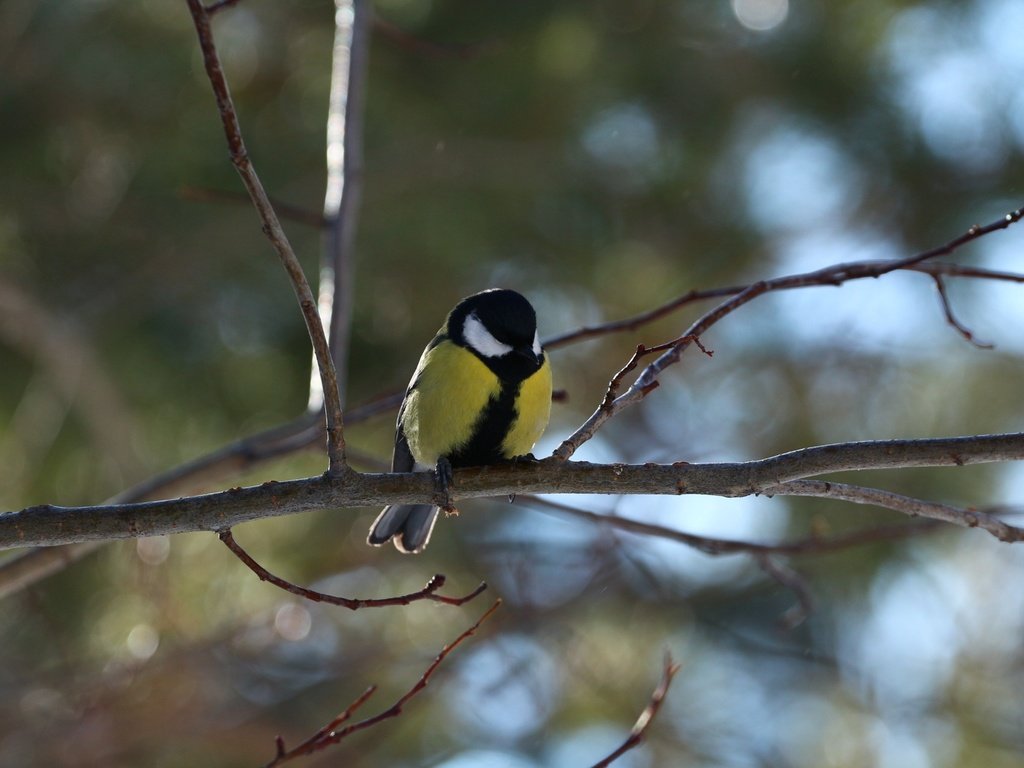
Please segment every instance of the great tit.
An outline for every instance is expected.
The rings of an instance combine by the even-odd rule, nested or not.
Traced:
[[[552,382],[550,365],[538,338],[534,308],[520,293],[505,289],[492,289],[463,298],[451,311],[442,327],[426,347],[413,374],[398,415],[392,465],[393,472],[425,471],[450,467],[479,466],[527,455],[546,427],[550,413]],[[401,553],[421,552],[429,541],[439,510],[438,506],[418,504],[386,506],[371,527],[367,543],[378,547],[391,539]]]

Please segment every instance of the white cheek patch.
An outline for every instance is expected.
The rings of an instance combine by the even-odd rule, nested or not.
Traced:
[[[542,353],[541,345],[539,340],[539,336],[536,331],[535,334],[532,345],[532,349],[534,353],[539,359]]]
[[[464,321],[463,336],[468,345],[484,357],[493,358],[504,356],[512,352],[514,348],[497,340],[486,328],[475,314],[469,314]]]

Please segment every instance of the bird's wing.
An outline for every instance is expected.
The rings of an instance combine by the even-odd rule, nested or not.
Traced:
[[[410,472],[414,471],[415,461],[408,444],[401,421],[397,426],[395,440],[392,464],[392,472]]]

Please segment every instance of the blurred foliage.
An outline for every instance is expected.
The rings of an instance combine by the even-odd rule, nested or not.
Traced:
[[[657,682],[665,648],[684,664],[648,742],[620,766],[1019,766],[1024,757],[1022,557],[1017,549],[960,529],[791,561],[808,581],[817,609],[798,629],[779,628],[795,597],[743,556],[711,558],[670,543],[593,528],[522,500],[468,504],[460,519],[441,521],[428,553],[414,559],[364,546],[373,510],[320,513],[248,524],[236,535],[266,567],[297,582],[356,597],[408,593],[443,571],[454,595],[487,580],[492,589],[463,609],[426,605],[354,613],[298,602],[261,583],[208,534],[117,543],[5,602],[0,618],[0,764],[26,766],[253,766],[271,758],[275,733],[297,744],[374,682],[382,686],[363,713],[376,713],[412,685],[436,653],[500,595],[507,603],[481,633],[456,652],[401,717],[304,764],[363,766],[559,766],[591,764],[619,744]],[[546,335],[641,311],[686,292],[859,259],[901,256],[931,247],[1021,204],[1024,193],[1024,13],[1015,1],[790,3],[785,0],[538,2],[379,0],[378,16],[451,54],[425,52],[377,29],[372,46],[349,403],[402,389],[421,349],[459,297],[495,284],[520,289],[534,300]],[[250,208],[229,198],[238,191],[184,1],[6,0],[0,5],[0,295],[23,296],[33,313],[0,307],[0,497],[6,510],[41,502],[92,503],[152,474],[300,413],[305,406],[310,352],[292,294]],[[866,284],[771,295],[743,309],[704,338],[716,356],[687,355],[644,404],[613,421],[579,458],[626,461],[737,460],[823,442],[1021,430],[1020,288],[951,284],[955,310],[995,351],[972,348],[946,324],[928,278],[896,275]],[[312,212],[320,210],[333,5],[322,0],[243,0],[214,24],[249,150],[272,197]],[[893,514],[818,501],[581,498],[579,505],[715,535],[767,541],[893,522]],[[635,345],[674,338],[700,306],[636,331],[555,351],[556,386],[568,391],[538,452],[549,450],[587,416]],[[1022,501],[1024,474],[1010,466],[874,474],[857,480],[930,499],[975,506]],[[1011,229],[956,254],[965,263],[1020,271],[1024,237]],[[368,469],[389,456],[391,415],[353,426],[347,436]],[[325,461],[313,452],[223,482],[225,486],[320,472]],[[316,274],[319,233],[293,221],[288,232],[310,274]],[[216,190],[215,201],[194,201],[185,189]]]

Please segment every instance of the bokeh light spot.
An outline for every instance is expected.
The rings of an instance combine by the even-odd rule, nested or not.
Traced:
[[[143,622],[134,626],[130,631],[125,642],[127,649],[132,656],[139,660],[147,660],[155,653],[159,645],[159,633],[150,625]]]
[[[138,539],[136,542],[136,549],[139,559],[148,565],[154,566],[159,565],[166,561],[169,554],[171,545],[169,536],[161,535]]]
[[[275,629],[282,638],[294,642],[304,640],[309,634],[312,624],[312,618],[309,612],[304,606],[292,603],[286,603],[276,611],[274,623]]]
[[[733,11],[738,21],[745,27],[754,31],[767,31],[775,28],[785,21],[789,10],[788,0],[732,0]]]

